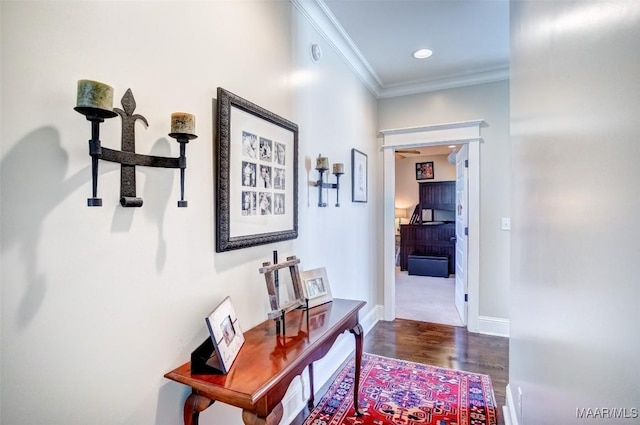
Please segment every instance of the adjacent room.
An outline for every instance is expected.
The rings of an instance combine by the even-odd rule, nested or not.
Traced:
[[[396,317],[406,319],[456,326],[464,325],[455,305],[455,272],[456,236],[455,232],[456,178],[456,152],[462,147],[458,145],[445,145],[437,147],[418,147],[411,149],[399,149],[395,151],[396,186],[395,191],[396,270],[395,277],[396,299]]]

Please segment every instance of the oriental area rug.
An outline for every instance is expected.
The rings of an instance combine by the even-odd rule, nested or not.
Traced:
[[[353,392],[355,365],[353,359],[340,371],[336,379],[305,421],[303,425],[414,425],[423,424],[446,425],[497,425],[497,412],[490,376],[442,368],[363,353],[359,392],[359,409],[363,416],[355,417],[353,398]]]

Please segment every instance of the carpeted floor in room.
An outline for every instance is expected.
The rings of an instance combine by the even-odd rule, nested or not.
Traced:
[[[418,276],[411,276],[405,271],[401,271],[397,266],[396,271],[396,317],[404,319],[435,323],[457,326],[464,326],[455,307],[454,297],[455,291],[455,277],[445,278]]]

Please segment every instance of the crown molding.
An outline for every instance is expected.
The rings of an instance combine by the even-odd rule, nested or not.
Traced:
[[[372,70],[371,67],[359,51],[322,0],[290,0],[292,4],[296,7],[325,40],[351,68],[360,80],[375,97],[379,96],[381,89],[381,85],[378,78]]]
[[[510,78],[508,63],[503,66],[467,74],[455,75],[437,79],[417,81],[396,85],[384,85],[371,66],[358,49],[326,5],[323,0],[289,0],[297,8],[326,41],[350,67],[365,86],[376,98],[387,98],[428,92],[446,89],[500,81],[507,80]]]
[[[384,86],[380,91],[377,98],[386,98],[416,94],[446,89],[456,88],[480,84],[509,80],[510,76],[510,70],[507,64],[506,66],[467,74],[456,75],[438,79],[418,81],[391,86]]]

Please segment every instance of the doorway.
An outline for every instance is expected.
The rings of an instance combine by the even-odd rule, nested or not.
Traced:
[[[443,145],[404,149],[395,149],[395,208],[397,220],[396,235],[397,256],[395,278],[395,290],[396,318],[455,326],[465,326],[462,315],[456,308],[456,273],[463,277],[454,261],[458,259],[455,225],[458,217],[455,210],[455,201],[458,197],[455,188],[458,177],[457,152],[461,152],[464,145]],[[420,265],[413,255],[419,253],[426,255],[443,255],[449,258],[448,265],[439,260],[438,267]],[[440,199],[447,204],[439,206],[422,204],[426,207],[420,215],[419,204],[427,199]],[[425,174],[423,169],[426,164],[430,173]],[[423,237],[433,242],[421,242]]]
[[[383,262],[383,296],[384,320],[390,321],[396,319],[395,302],[395,223],[395,150],[400,149],[408,149],[420,146],[436,146],[450,144],[468,144],[468,171],[469,175],[468,202],[468,249],[466,265],[468,286],[466,299],[468,316],[467,328],[473,332],[478,332],[479,304],[479,171],[480,164],[479,157],[480,127],[484,120],[476,120],[454,123],[386,130],[380,132],[384,139],[382,148],[384,177],[383,186]]]

